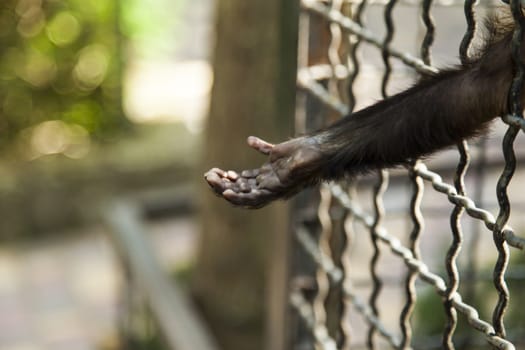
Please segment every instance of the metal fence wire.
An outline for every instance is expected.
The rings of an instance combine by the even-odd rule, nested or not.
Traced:
[[[525,21],[520,1],[512,0],[500,6],[509,6],[516,24],[513,42],[513,53],[516,65],[515,76],[509,94],[511,114],[501,118],[506,125],[501,162],[502,172],[497,182],[493,213],[483,207],[483,179],[486,163],[486,140],[479,141],[469,149],[466,141],[457,145],[459,158],[450,183],[443,180],[446,176],[430,170],[422,161],[415,161],[407,171],[396,170],[396,178],[404,176],[410,184],[404,191],[410,193],[406,206],[409,210],[405,233],[384,223],[390,213],[385,212],[384,200],[390,174],[384,170],[377,175],[372,192],[372,204],[369,209],[358,201],[359,186],[364,186],[371,181],[321,185],[319,189],[303,193],[295,211],[294,226],[296,241],[300,247],[294,261],[290,300],[298,320],[293,337],[293,348],[298,349],[413,349],[485,349],[489,348],[506,349],[525,348],[525,313],[518,312],[518,324],[506,327],[510,299],[507,274],[512,249],[522,258],[525,242],[508,224],[511,208],[507,190],[516,168],[514,141],[520,130],[525,130],[520,99],[525,70],[519,55]],[[356,83],[363,69],[362,48],[378,50],[382,61],[381,95],[384,99],[389,93],[389,83],[395,71],[410,73],[434,73],[439,70],[432,62],[431,52],[436,30],[432,14],[438,9],[448,5],[457,13],[463,5],[466,30],[459,45],[459,56],[461,61],[467,60],[478,26],[476,13],[479,9],[498,10],[495,2],[478,4],[473,0],[458,1],[454,0],[365,0],[359,1],[337,0],[302,0],[301,7],[298,84],[300,91],[296,124],[298,132],[306,131],[352,111],[357,104]],[[440,256],[440,265],[432,271],[421,249],[421,242],[426,234],[421,206],[425,184],[428,190],[434,190],[450,203],[446,232],[447,244],[442,253],[435,246],[434,253]],[[396,33],[395,23],[397,19],[420,23],[421,32],[410,33],[419,44],[419,55],[411,54],[393,44]],[[472,233],[480,226],[482,235],[492,235],[493,259],[486,274],[474,255],[484,254],[476,245],[479,238]],[[470,197],[466,195],[465,182],[471,152],[476,154],[476,162],[470,171],[476,192]],[[395,6],[417,8],[420,15],[403,18],[394,17]],[[404,266],[400,279],[379,264],[394,260]],[[367,238],[357,230],[368,232],[370,250],[365,253],[356,250],[356,242]],[[436,319],[443,320],[438,334],[425,333],[425,325]],[[367,264],[356,265],[351,257],[368,255],[368,271],[362,271]],[[387,309],[384,305],[394,304],[392,290],[396,285],[399,292],[394,296],[399,300],[398,307]],[[465,237],[463,226],[466,218],[470,218],[471,237]],[[368,26],[364,22],[367,12],[372,12],[376,23]],[[436,297],[438,308],[428,306],[429,295]],[[383,26],[377,26],[377,14],[383,10]],[[492,310],[492,317],[481,312],[488,304]],[[493,283],[481,283],[485,274]],[[513,295],[518,300],[523,296]]]

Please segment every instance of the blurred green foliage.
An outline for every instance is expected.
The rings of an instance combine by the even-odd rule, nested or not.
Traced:
[[[121,17],[122,31],[129,40],[133,53],[139,56],[148,58],[162,56],[171,53],[176,47],[175,43],[182,36],[182,23],[181,12],[185,7],[189,0],[124,0],[121,5],[122,15]]]
[[[128,57],[149,57],[163,55],[173,50],[176,38],[180,33],[180,11],[187,5],[187,0],[65,0],[1,0],[0,5],[0,145],[2,149],[16,141],[30,159],[47,154],[63,153],[76,159],[85,154],[91,139],[103,139],[128,124],[122,110],[122,78],[123,66]]]
[[[42,154],[59,153],[69,150],[72,156],[80,156],[82,152],[78,153],[79,143],[85,142],[92,136],[101,138],[118,129],[125,123],[121,106],[121,36],[118,29],[118,0],[101,1],[97,0],[1,0],[0,8],[0,148],[19,138]]]

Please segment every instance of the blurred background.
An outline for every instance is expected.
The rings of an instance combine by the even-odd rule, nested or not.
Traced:
[[[246,136],[254,133],[275,140],[291,136],[295,90],[296,21],[288,21],[282,10],[298,12],[284,1],[222,2],[218,5],[211,0],[1,0],[0,7],[0,232],[0,350],[81,349],[213,349],[217,343],[224,349],[263,348],[265,340],[267,310],[285,313],[285,268],[275,267],[269,253],[273,235],[286,229],[288,213],[284,204],[257,212],[239,211],[214,197],[203,180],[203,173],[214,165],[235,168],[254,166],[263,160],[244,147]],[[274,297],[265,286],[274,278],[284,288]],[[283,27],[289,32],[285,50],[278,46]],[[281,51],[292,65],[280,68]],[[212,65],[221,83],[213,85]],[[267,300],[278,300],[280,304],[268,308]],[[283,91],[287,101],[283,110],[281,98]],[[207,114],[213,122],[206,127]],[[279,121],[287,127],[276,128]]]
[[[152,333],[122,336],[123,300],[127,289],[115,247],[102,223],[113,202],[137,203],[146,214],[148,238],[166,273],[185,272],[194,260],[197,232],[193,218],[196,196],[190,195],[196,173],[200,184],[202,171],[196,169],[200,153],[203,127],[212,81],[209,59],[213,4],[211,0],[108,0],[2,0],[0,6],[0,239],[0,349],[12,350],[53,349],[133,349],[132,340],[141,345],[156,337]]]

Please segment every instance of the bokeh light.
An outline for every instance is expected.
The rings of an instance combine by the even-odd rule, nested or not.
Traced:
[[[81,28],[79,21],[72,13],[64,11],[56,15],[47,26],[46,31],[49,38],[55,45],[60,46],[65,46],[70,44],[76,40],[80,34]]]
[[[26,60],[24,69],[21,78],[32,85],[36,87],[42,87],[47,85],[54,79],[57,69],[56,65],[52,57],[46,55],[39,51],[35,50],[31,50],[26,56]]]
[[[17,133],[49,120],[61,120],[69,125],[77,124],[87,131],[89,138],[102,138],[116,133],[126,120],[122,112],[120,95],[122,62],[120,49],[122,37],[118,26],[117,6],[114,1],[48,0],[2,0],[0,6],[0,86],[0,107],[3,106],[1,127],[4,133],[0,134],[0,146],[8,145],[17,139]]]
[[[36,157],[61,153],[71,158],[77,159],[83,157],[89,152],[90,144],[89,134],[86,129],[79,125],[74,124],[70,125],[58,120],[51,120],[39,124],[32,129],[31,134],[31,149],[33,157]]]
[[[80,88],[84,90],[92,90],[101,84],[105,77],[107,72],[109,61],[109,56],[105,47],[101,45],[95,44],[87,47],[82,50],[79,55],[78,61],[74,69],[74,78]]]

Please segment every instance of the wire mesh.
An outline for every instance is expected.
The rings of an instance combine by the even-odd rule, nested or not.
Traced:
[[[523,250],[525,242],[508,224],[511,209],[508,188],[516,168],[514,142],[520,130],[525,130],[520,99],[525,70],[519,55],[525,22],[519,1],[510,1],[510,7],[516,26],[513,41],[513,57],[516,63],[516,72],[509,94],[510,114],[501,118],[507,126],[503,144],[504,169],[497,184],[497,216],[482,207],[481,189],[483,178],[481,170],[477,171],[479,191],[471,199],[466,192],[465,181],[471,157],[466,141],[457,144],[458,158],[452,184],[447,183],[439,173],[430,170],[421,160],[414,160],[405,175],[410,183],[409,220],[408,236],[402,240],[386,229],[384,197],[388,188],[389,174],[385,169],[378,173],[374,184],[370,211],[362,208],[356,199],[356,182],[321,184],[319,196],[310,197],[317,203],[317,214],[299,215],[295,229],[296,241],[316,265],[311,284],[292,283],[291,303],[307,330],[302,339],[294,341],[295,348],[336,349],[364,348],[368,349],[391,348],[402,349],[421,348],[470,349],[473,343],[470,335],[462,342],[457,332],[459,315],[463,316],[471,330],[483,336],[483,343],[476,348],[515,349],[518,343],[506,335],[504,319],[510,298],[505,276],[510,260],[510,247]],[[477,28],[475,0],[455,1],[410,1],[394,0],[384,1],[302,0],[302,22],[299,41],[304,47],[298,51],[307,57],[300,57],[297,83],[300,90],[328,112],[327,120],[350,113],[357,105],[356,82],[363,67],[359,52],[362,42],[379,50],[383,64],[380,90],[383,98],[388,97],[394,62],[424,76],[440,71],[432,63],[432,51],[436,28],[432,15],[434,7],[463,5],[466,28],[459,46],[459,56],[462,63],[468,59]],[[463,231],[464,217],[484,225],[492,234],[497,257],[493,267],[493,283],[497,298],[490,322],[483,318],[471,301],[474,288],[476,240],[473,236],[467,243]],[[437,193],[444,194],[451,204],[448,233],[450,242],[444,258],[443,271],[433,272],[425,261],[420,248],[424,224],[421,205],[426,182]],[[439,343],[416,341],[416,331],[413,324],[414,310],[418,305],[418,291],[429,286],[440,299],[445,317]],[[379,259],[385,258],[385,247],[406,267],[405,278],[400,283],[404,300],[399,311],[396,325],[388,320],[378,301],[389,286],[378,266]],[[397,5],[418,7],[423,28],[418,57],[395,46],[395,10]],[[367,298],[359,294],[351,275],[356,266],[350,263],[356,223],[367,229],[371,244],[368,266],[369,285]],[[364,15],[372,5],[383,7],[383,37],[364,24]],[[469,249],[465,292],[460,294],[461,276],[458,260],[462,249]],[[366,336],[362,344],[355,339],[351,322],[354,315],[359,315]],[[315,45],[316,50],[326,50],[326,60],[310,60],[308,56]],[[311,33],[320,28],[327,31],[327,36],[315,36],[316,40],[325,40],[324,44],[311,45]],[[480,158],[477,170],[485,164],[485,142],[480,142],[476,147]],[[330,294],[341,289],[338,303],[330,302]],[[494,6],[494,2],[484,2],[485,6]],[[318,225],[312,225],[311,220],[317,220]],[[305,339],[310,340],[310,345],[305,345]],[[336,322],[330,322],[335,314]]]

